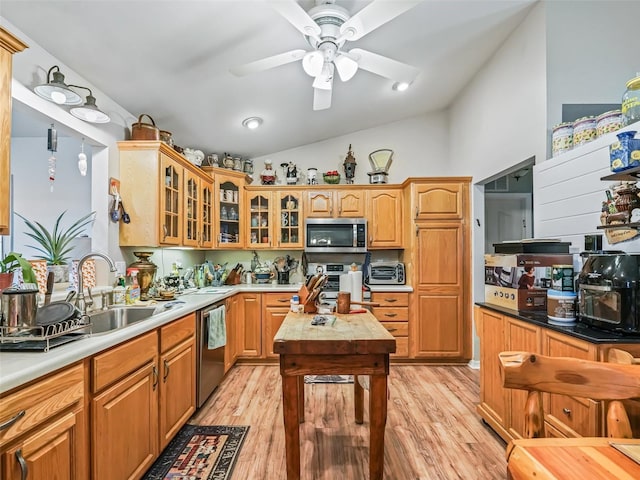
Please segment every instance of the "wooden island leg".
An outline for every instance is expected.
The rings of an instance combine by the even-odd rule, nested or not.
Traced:
[[[361,384],[359,383],[357,375],[353,375],[354,379],[354,400],[355,422],[357,424],[363,424],[364,399],[364,390]]]
[[[299,423],[304,423],[304,401],[305,403],[304,394],[304,375],[301,375],[297,377],[298,379],[298,396],[297,394],[298,402],[298,409]]]
[[[382,480],[383,476],[384,456],[384,436],[386,423],[387,409],[387,375],[371,375],[370,379],[369,406],[370,430],[370,480]]]
[[[284,375],[282,378],[283,400],[283,412],[285,432],[285,440],[287,480],[300,480],[300,449],[299,426],[299,376]]]

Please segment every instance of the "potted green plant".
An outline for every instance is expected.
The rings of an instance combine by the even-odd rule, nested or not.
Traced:
[[[4,258],[0,259],[0,291],[10,286],[12,282],[14,273],[17,269],[22,269],[23,277],[25,283],[37,283],[36,277],[30,262],[23,258],[22,255],[16,252],[9,252]]]
[[[38,246],[32,245],[27,245],[41,253],[33,257],[46,260],[49,270],[54,272],[54,278],[56,283],[65,282],[68,278],[68,264],[71,259],[70,254],[73,249],[72,240],[82,233],[85,227],[91,224],[95,218],[95,212],[92,212],[75,221],[72,225],[66,228],[62,227],[61,223],[66,211],[65,209],[57,218],[51,231],[39,222],[32,222],[20,214],[16,213],[23,220],[30,231],[24,233],[37,242]]]

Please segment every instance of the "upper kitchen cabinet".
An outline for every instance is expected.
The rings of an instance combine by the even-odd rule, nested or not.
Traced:
[[[444,181],[441,179],[434,179],[434,182],[428,182],[414,183],[412,186],[413,190],[412,197],[414,200],[414,208],[412,213],[415,220],[428,220],[463,219],[464,193],[464,189],[461,183],[457,181],[451,182]]]
[[[12,55],[23,50],[28,47],[0,26],[0,235],[10,235],[10,215],[11,211],[10,198],[10,156],[11,134],[11,109]]]
[[[347,218],[357,218],[364,217],[365,197],[364,190],[360,187],[352,189],[344,186],[330,188],[325,185],[323,190],[307,190],[306,207],[305,211],[306,217]]]
[[[212,179],[201,170],[164,143],[156,141],[127,141],[118,143],[120,154],[120,193],[124,204],[131,218],[131,222],[120,224],[120,246],[188,246],[204,248],[212,244],[212,214],[213,188]]]
[[[203,167],[203,171],[209,174],[214,180],[214,205],[218,205],[214,209],[214,215],[217,220],[214,233],[214,247],[220,249],[237,249],[245,246],[243,218],[245,214],[244,205],[244,188],[247,183],[247,175],[242,172],[215,167]]]
[[[273,230],[273,213],[274,207],[273,192],[267,191],[246,191],[246,200],[248,207],[248,213],[245,217],[245,221],[246,231],[250,233],[246,243],[253,249],[262,249],[273,248],[275,244]]]
[[[275,240],[278,248],[302,249],[304,245],[303,242],[303,236],[304,232],[302,227],[303,221],[302,213],[303,209],[303,196],[301,190],[283,190],[276,191],[276,207],[275,214],[276,236]]]
[[[366,193],[366,204],[367,206],[366,217],[368,221],[368,249],[380,249],[403,248],[403,201],[402,190],[399,188],[389,188],[379,189],[368,189]]]

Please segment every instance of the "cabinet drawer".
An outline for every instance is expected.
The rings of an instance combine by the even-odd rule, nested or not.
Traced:
[[[195,335],[195,313],[193,313],[160,328],[160,340],[161,352],[165,352],[187,339]]]
[[[590,399],[576,398],[562,395],[548,394],[548,407],[546,410],[546,421],[564,435],[568,437],[574,437],[578,436],[593,437],[602,436],[600,425],[600,403]]]
[[[83,366],[80,364],[44,378],[33,385],[23,388],[0,399],[0,425],[17,417],[17,420],[0,431],[0,446],[4,444],[77,402],[82,401],[84,394],[84,375]]]
[[[380,308],[381,307],[408,306],[409,302],[409,294],[404,292],[371,292],[371,301],[380,304]]]
[[[408,357],[409,355],[408,341],[408,337],[397,337],[396,340],[396,352],[389,355],[391,358],[396,357]]]
[[[158,342],[157,337],[157,333],[154,331],[127,342],[104,353],[97,355],[91,359],[91,364],[92,392],[95,393],[119,379],[134,371],[144,365],[157,356]]]
[[[408,307],[372,307],[371,312],[379,321],[384,322],[404,321],[408,321],[409,317]]]
[[[383,320],[382,325],[395,337],[408,337],[408,321],[402,322],[384,322]]]
[[[292,297],[297,292],[282,292],[278,293],[263,293],[262,296],[263,306],[278,306],[280,307],[285,306],[290,306],[290,302]]]

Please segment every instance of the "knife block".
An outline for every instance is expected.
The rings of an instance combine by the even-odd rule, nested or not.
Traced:
[[[303,313],[317,313],[317,308],[315,302],[317,295],[312,295],[312,291],[311,293],[306,286],[307,285],[302,285],[298,293],[300,305],[303,305]]]
[[[235,270],[231,270],[228,275],[225,281],[225,284],[229,285],[233,285],[240,284],[241,282],[241,277]]]

